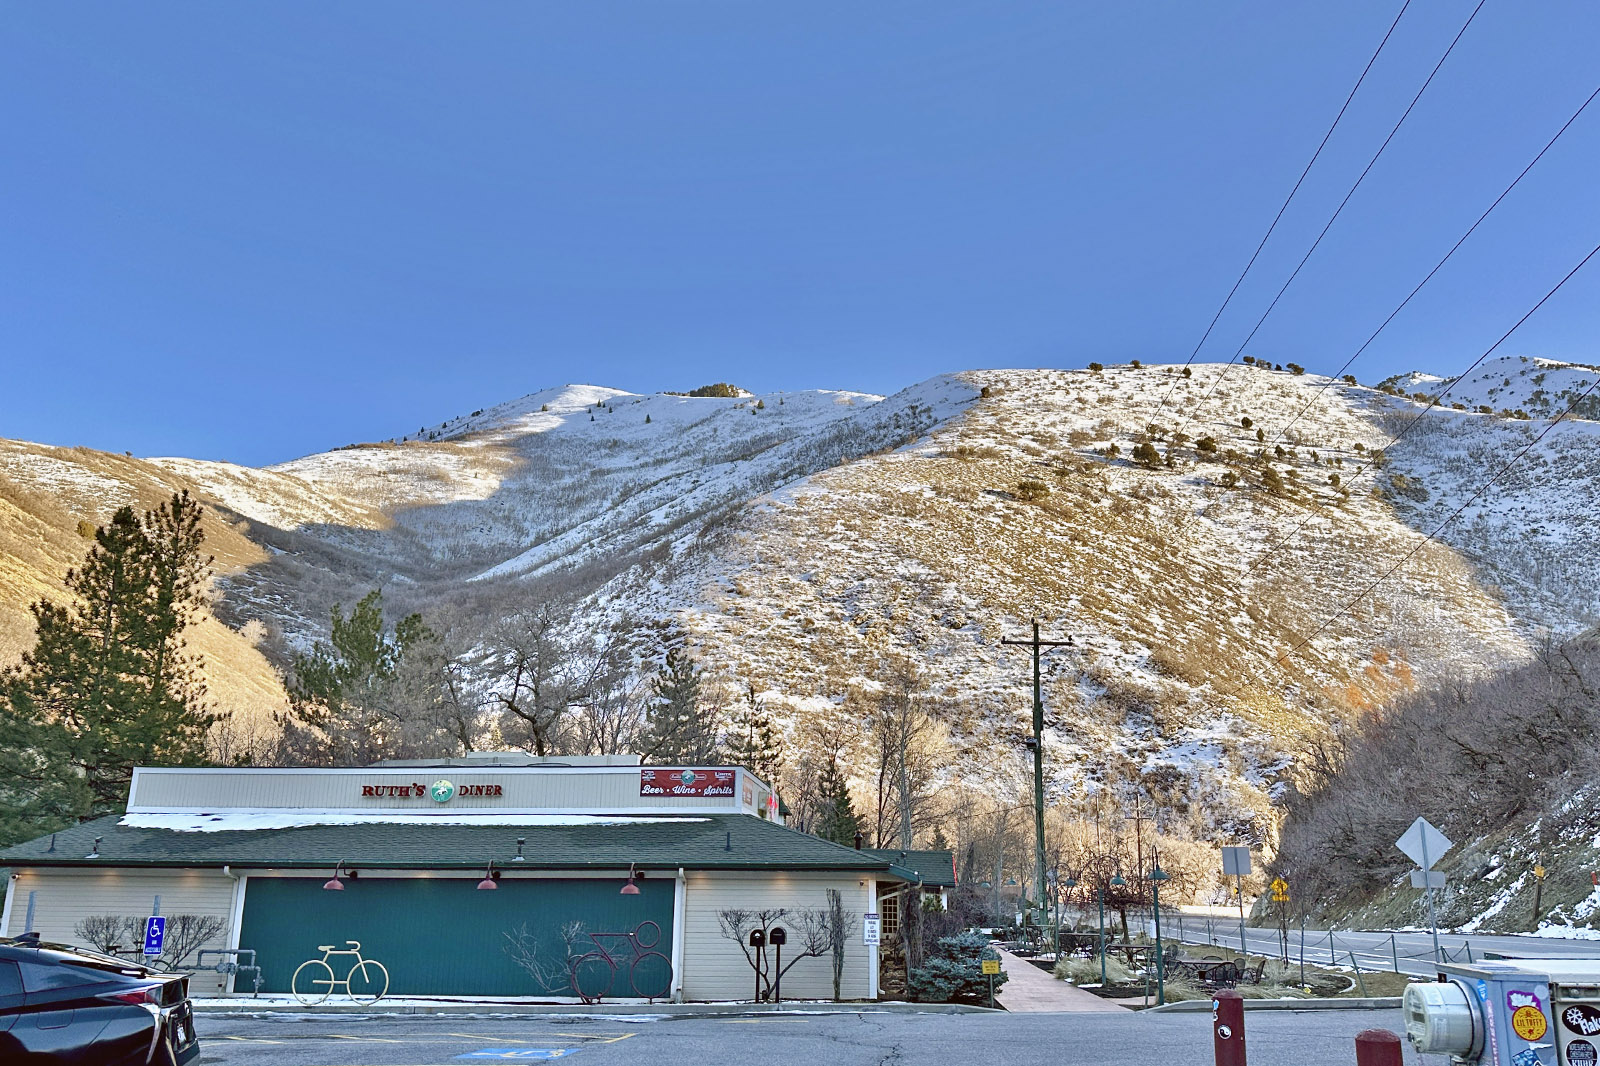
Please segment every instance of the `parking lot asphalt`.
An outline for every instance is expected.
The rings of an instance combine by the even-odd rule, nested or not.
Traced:
[[[276,1066],[468,1066],[478,1063],[574,1060],[577,1066],[648,1063],[652,1066],[714,1066],[720,1064],[794,1063],[803,1066],[944,1066],[1023,1066],[1070,1063],[1091,1066],[1169,1066],[1212,1062],[1210,1014],[1053,1014],[912,1015],[863,1012],[858,1013],[667,1019],[395,1016],[358,1019],[286,1016],[260,1019],[204,1016],[198,1019],[203,1064],[272,1064]],[[1250,1066],[1354,1066],[1354,1035],[1368,1027],[1402,1031],[1398,1010],[1252,1013],[1247,1016],[1246,1035]],[[1406,1048],[1407,1066],[1419,1066],[1420,1060]]]

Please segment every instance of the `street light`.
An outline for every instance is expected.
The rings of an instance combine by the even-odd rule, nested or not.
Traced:
[[[1158,1005],[1164,1005],[1164,963],[1159,904],[1159,883],[1170,878],[1162,871],[1157,862],[1153,867],[1149,877],[1152,884],[1152,889],[1156,944],[1156,956],[1158,976]]]

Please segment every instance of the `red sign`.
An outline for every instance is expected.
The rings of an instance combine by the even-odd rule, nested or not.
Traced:
[[[640,787],[640,796],[734,796],[735,772],[731,770],[657,769],[641,770]]]

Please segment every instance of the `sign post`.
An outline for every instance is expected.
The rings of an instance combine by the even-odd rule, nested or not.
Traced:
[[[1242,889],[1242,878],[1252,872],[1250,852],[1248,847],[1238,846],[1227,846],[1222,848],[1223,872],[1225,876],[1235,876],[1239,911],[1239,926],[1241,942],[1240,954],[1248,960],[1248,949],[1245,930],[1245,916]]]
[[[1287,922],[1288,906],[1290,899],[1288,883],[1281,877],[1275,877],[1270,886],[1272,902],[1277,905],[1280,921],[1280,959],[1286,964],[1289,960],[1289,951]]]
[[[1434,889],[1444,885],[1444,874],[1431,870],[1431,862],[1440,857],[1453,846],[1453,842],[1424,818],[1418,817],[1396,842],[1396,847],[1419,865],[1420,869],[1411,873],[1412,886],[1423,888],[1428,910],[1436,963],[1440,960]]]
[[[995,1007],[994,988],[994,977],[1000,973],[1000,963],[998,959],[981,959],[981,973],[986,976],[988,985],[989,1005],[991,1009]]]

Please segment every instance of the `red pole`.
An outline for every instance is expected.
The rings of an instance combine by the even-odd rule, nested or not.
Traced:
[[[1391,1031],[1380,1029],[1369,1029],[1361,1032],[1355,1038],[1357,1066],[1402,1066],[1402,1053],[1400,1037]]]
[[[1215,993],[1213,1000],[1213,1029],[1215,1066],[1246,1066],[1246,1053],[1243,998],[1235,991],[1225,988]]]

